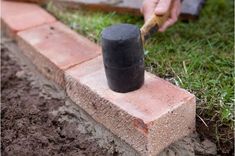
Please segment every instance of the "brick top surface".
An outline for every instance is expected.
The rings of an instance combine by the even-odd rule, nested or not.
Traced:
[[[47,23],[55,22],[57,20],[39,6],[35,4],[31,4],[27,3],[17,2],[1,1],[2,5],[1,9],[1,17],[6,24],[14,31],[16,32],[30,28]]]
[[[77,80],[82,84],[88,86],[91,90],[95,92],[100,96],[108,100],[120,108],[124,110],[133,116],[143,120],[146,123],[153,121],[164,114],[171,111],[179,106],[183,103],[187,102],[195,97],[185,90],[178,87],[162,79],[157,77],[154,75],[147,72],[145,74],[145,84],[139,89],[135,91],[127,93],[118,93],[113,91],[109,89],[105,75],[101,57],[96,58],[90,61],[74,67],[66,71],[66,75],[71,76]]]
[[[27,30],[18,33],[18,37],[19,37],[26,42],[40,53],[50,60],[55,64],[62,69],[66,69],[70,67],[88,60],[93,58],[99,55],[101,51],[99,46],[82,36],[76,33],[67,27],[63,24],[59,22],[55,22],[50,24],[37,27]]]

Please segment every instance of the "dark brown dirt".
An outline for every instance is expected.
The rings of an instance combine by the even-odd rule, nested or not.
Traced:
[[[45,98],[41,96],[39,88],[30,86],[30,80],[16,76],[17,71],[21,71],[21,67],[12,59],[7,55],[8,51],[4,46],[1,50],[1,90],[2,96],[1,103],[2,101],[1,110],[1,151],[3,156],[36,156],[57,155],[75,156],[87,155],[85,156],[93,155],[108,155],[106,151],[98,147],[94,140],[88,140],[85,135],[76,130],[74,123],[70,123],[66,121],[59,121],[59,115],[55,116],[48,112],[50,112],[63,105],[65,101],[55,98]]]
[[[231,131],[231,127],[223,125],[225,126],[221,127],[221,126],[219,127],[221,128],[217,130],[221,133],[218,134],[225,134],[222,136],[217,136],[220,137],[220,142],[219,142],[214,138],[214,134],[219,133],[215,131],[219,125],[215,124],[210,121],[207,121],[207,123],[208,127],[206,127],[204,123],[203,124],[201,120],[197,120],[196,124],[197,132],[200,134],[201,138],[207,138],[216,143],[217,143],[218,153],[219,154],[223,156],[234,156],[234,134],[232,129]],[[215,127],[215,125],[217,125],[217,127]]]

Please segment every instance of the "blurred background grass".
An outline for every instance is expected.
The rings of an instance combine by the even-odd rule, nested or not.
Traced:
[[[207,0],[206,4],[201,13],[199,20],[185,23],[179,22],[165,32],[156,34],[145,43],[145,64],[147,70],[195,94],[197,98],[197,131],[216,142],[219,152],[226,153],[232,150],[234,137],[233,133],[234,125],[234,38],[234,0]],[[61,10],[57,8],[50,2],[46,8],[55,15],[60,20],[78,32],[86,36],[91,40],[100,44],[100,34],[103,29],[108,26],[119,23],[127,23],[134,24],[140,27],[143,23],[143,18],[126,14],[117,14],[114,12],[109,13],[93,12],[81,10],[77,11]]]

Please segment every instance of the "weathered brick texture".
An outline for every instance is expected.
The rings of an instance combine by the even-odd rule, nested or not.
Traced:
[[[7,33],[7,35],[14,38],[17,32],[31,28],[41,25],[49,23],[52,23],[56,21],[56,19],[43,9],[37,5],[35,4],[24,3],[7,1],[2,1],[1,4],[2,4],[1,9],[1,20],[3,27],[2,27]]]
[[[17,39],[18,43],[25,55],[29,57],[32,62],[36,65],[41,72],[49,78],[55,81],[60,85],[64,86],[64,70],[68,69],[68,68],[86,61],[100,55],[100,47],[82,36],[76,33],[63,24],[59,22],[54,23],[45,25],[22,31],[17,34]]]
[[[66,71],[66,90],[69,97],[92,116],[97,121],[101,123],[116,135],[129,144],[142,155],[155,155],[170,144],[184,136],[185,136],[194,131],[195,127],[195,97],[188,92],[175,86],[170,83],[147,72],[145,74],[145,84],[138,90],[123,94],[114,92],[108,88],[102,62],[102,58],[99,57],[74,67]]]

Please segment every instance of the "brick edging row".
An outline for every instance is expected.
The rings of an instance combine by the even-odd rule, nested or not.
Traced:
[[[109,130],[131,146],[142,155],[155,155],[170,144],[194,131],[195,127],[195,96],[184,90],[170,83],[147,72],[145,74],[145,85],[140,89],[133,92],[123,94],[114,92],[109,89],[106,82],[103,66],[100,47],[86,38],[76,33],[66,26],[57,20],[51,15],[37,5],[17,2],[2,1],[1,28],[8,36],[16,40],[24,55],[26,55],[43,75],[59,84],[66,92],[69,97],[89,114],[98,122],[102,124]]]

